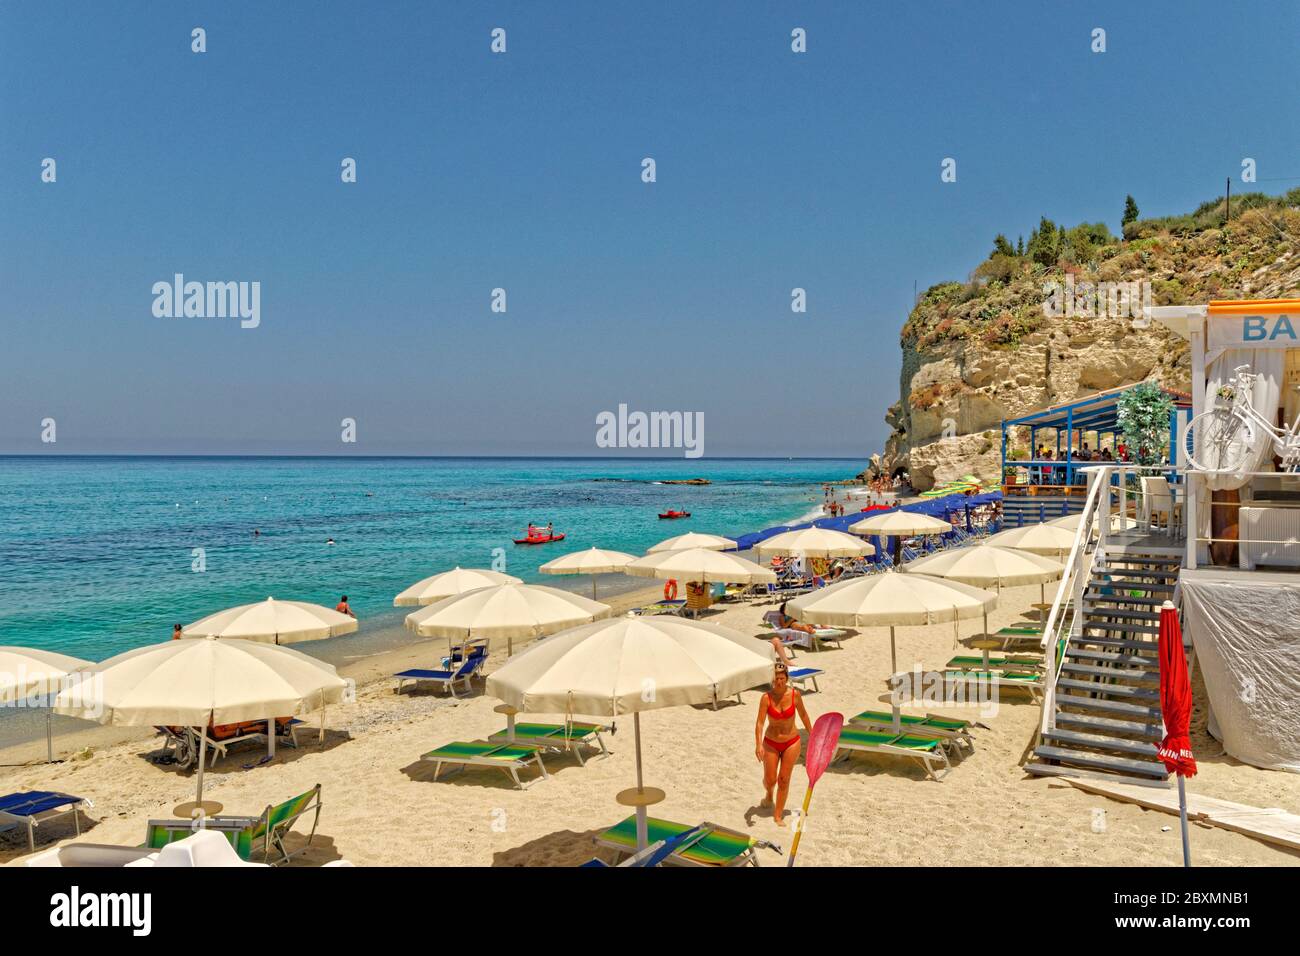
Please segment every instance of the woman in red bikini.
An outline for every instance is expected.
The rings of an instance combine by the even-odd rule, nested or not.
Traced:
[[[779,659],[774,666],[774,674],[770,689],[760,700],[755,728],[756,757],[764,769],[765,796],[760,805],[764,807],[773,807],[774,818],[778,826],[785,827],[784,810],[789,791],[792,774],[801,752],[801,738],[796,726],[796,715],[810,733],[812,726],[799,692],[789,685],[788,668],[782,648],[778,650]],[[772,794],[775,787],[775,803]]]

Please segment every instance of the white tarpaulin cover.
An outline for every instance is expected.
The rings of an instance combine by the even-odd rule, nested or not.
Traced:
[[[1183,571],[1180,579],[1186,623],[1206,685],[1213,717],[1212,726],[1229,756],[1262,768],[1300,772],[1300,637],[1300,577],[1288,574],[1199,569]]]

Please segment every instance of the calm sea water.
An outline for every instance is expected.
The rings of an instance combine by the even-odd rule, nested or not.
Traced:
[[[94,660],[169,637],[172,623],[187,623],[227,607],[272,596],[332,605],[346,592],[366,631],[392,628],[408,610],[392,608],[393,595],[422,577],[456,566],[490,567],[495,549],[504,549],[509,574],[589,593],[590,579],[538,575],[538,564],[569,551],[596,546],[637,553],[669,535],[691,530],[733,535],[791,521],[807,514],[821,502],[820,482],[851,477],[863,468],[860,461],[498,459],[54,458],[0,458],[0,644],[40,647]],[[513,545],[530,520],[566,532],[566,541],[538,547]],[[643,580],[607,575],[600,593],[646,585]],[[658,481],[694,477],[710,478],[710,486],[669,486]],[[691,519],[660,521],[656,514],[673,507],[692,511]],[[194,571],[195,549],[203,549],[206,570]]]

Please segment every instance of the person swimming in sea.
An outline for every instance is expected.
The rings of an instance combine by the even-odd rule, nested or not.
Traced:
[[[332,537],[327,539],[326,544],[327,545],[334,545],[336,544],[335,540]]]
[[[778,656],[769,690],[760,699],[755,727],[756,758],[762,765],[765,794],[759,806],[773,808],[773,817],[778,826],[787,826],[783,818],[794,768],[800,755],[802,740],[796,725],[796,715],[810,734],[812,723],[803,704],[802,695],[790,685],[787,658],[778,638],[772,640]]]

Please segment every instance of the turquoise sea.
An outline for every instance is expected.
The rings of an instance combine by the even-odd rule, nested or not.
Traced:
[[[569,551],[595,546],[636,553],[670,535],[692,530],[733,535],[791,521],[809,514],[822,501],[820,482],[853,477],[864,465],[856,460],[599,459],[0,457],[0,644],[40,647],[94,660],[169,638],[172,623],[187,623],[224,608],[273,596],[332,605],[346,592],[362,624],[358,635],[301,647],[341,645],[345,652],[320,655],[338,661],[373,646],[366,634],[399,632],[404,609],[393,609],[392,596],[416,580],[454,566],[491,567],[495,549],[502,549],[511,575],[590,593],[590,579],[538,575],[538,564]],[[568,534],[564,542],[535,547],[513,545],[530,520]],[[601,594],[647,585],[647,581],[616,575],[600,578]],[[692,511],[691,519],[659,521],[657,513],[672,507]],[[673,486],[661,480],[707,477],[708,486]],[[194,570],[201,549],[203,570]]]

